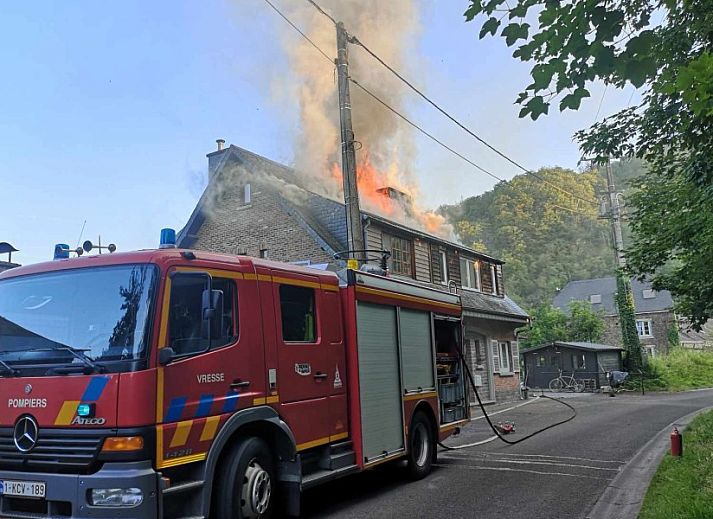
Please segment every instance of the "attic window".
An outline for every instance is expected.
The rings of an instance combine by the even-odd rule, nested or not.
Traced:
[[[601,294],[592,294],[589,299],[591,304],[599,304],[602,302],[602,298]]]
[[[251,184],[247,183],[244,186],[244,202],[246,205],[251,203]]]
[[[652,299],[656,297],[656,292],[652,289],[645,289],[642,291],[642,295],[644,299]]]

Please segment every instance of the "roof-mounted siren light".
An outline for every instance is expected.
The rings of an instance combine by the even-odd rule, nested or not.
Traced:
[[[176,248],[176,230],[169,228],[165,228],[161,230],[160,238],[160,242],[159,249]]]
[[[68,259],[70,256],[70,249],[68,244],[56,244],[54,249],[54,253],[53,260],[57,260]]]

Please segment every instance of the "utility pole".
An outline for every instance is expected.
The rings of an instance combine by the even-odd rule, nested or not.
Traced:
[[[610,159],[608,158],[605,166],[607,178],[608,212],[608,218],[611,224],[615,251],[618,267],[622,269],[625,265],[625,261],[623,251],[623,241],[621,225],[621,212],[619,202],[618,194],[615,189]]]
[[[349,258],[361,258],[363,253],[354,251],[363,251],[365,248],[359,201],[359,197],[356,173],[356,164],[349,85],[347,44],[349,37],[342,22],[336,24],[337,36],[337,57],[336,62],[338,78],[338,87],[342,156],[342,167],[343,183],[348,239],[348,247],[350,251]]]

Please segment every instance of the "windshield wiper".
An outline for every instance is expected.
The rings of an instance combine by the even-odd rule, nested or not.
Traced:
[[[0,354],[11,353],[57,352],[58,351],[64,351],[68,352],[82,363],[82,366],[70,366],[55,367],[50,369],[53,373],[64,374],[75,372],[80,367],[86,374],[97,373],[103,373],[107,370],[104,365],[96,363],[92,358],[86,355],[85,351],[89,351],[65,345],[58,345],[58,346],[46,348],[31,348],[13,351],[9,350],[0,351]],[[6,370],[12,370],[13,376],[17,371],[12,368],[4,362],[0,360],[0,366],[4,366]],[[33,367],[33,365],[26,365],[25,367]]]
[[[1,360],[0,361],[0,366],[2,369],[2,373],[8,376],[12,376],[13,377],[18,375],[19,374],[19,370],[13,368],[5,362]]]
[[[64,345],[48,349],[51,351],[68,351],[76,358],[82,362],[85,366],[91,370],[90,373],[104,373],[106,370],[105,366],[97,363],[90,357],[86,355],[85,350]],[[62,368],[55,368],[56,371],[61,373]]]

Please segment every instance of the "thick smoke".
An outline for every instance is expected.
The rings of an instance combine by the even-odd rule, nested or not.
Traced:
[[[363,208],[448,237],[451,231],[440,216],[423,211],[418,204],[418,188],[414,179],[415,147],[411,128],[355,86],[351,85],[353,127],[357,143],[357,158],[361,203]],[[336,198],[341,198],[341,171],[339,167],[341,154],[336,76],[335,68],[304,39],[296,40],[294,31],[286,25],[283,40],[291,69],[290,97],[296,99],[299,106],[301,132],[295,143],[295,167],[309,177],[308,182],[312,189]],[[344,22],[347,31],[357,37],[391,65],[413,77],[419,77],[406,60],[407,56],[415,56],[415,40],[419,32],[418,2],[411,0],[322,0],[320,5],[336,19]],[[349,74],[399,112],[404,112],[404,86],[386,69],[375,61],[356,45],[349,45]],[[287,12],[305,31],[311,40],[330,56],[336,56],[336,30],[331,22],[306,2],[292,3]],[[404,207],[400,201],[386,201],[373,189],[391,186],[409,195],[409,207]],[[285,79],[280,77],[281,86],[285,87]]]

